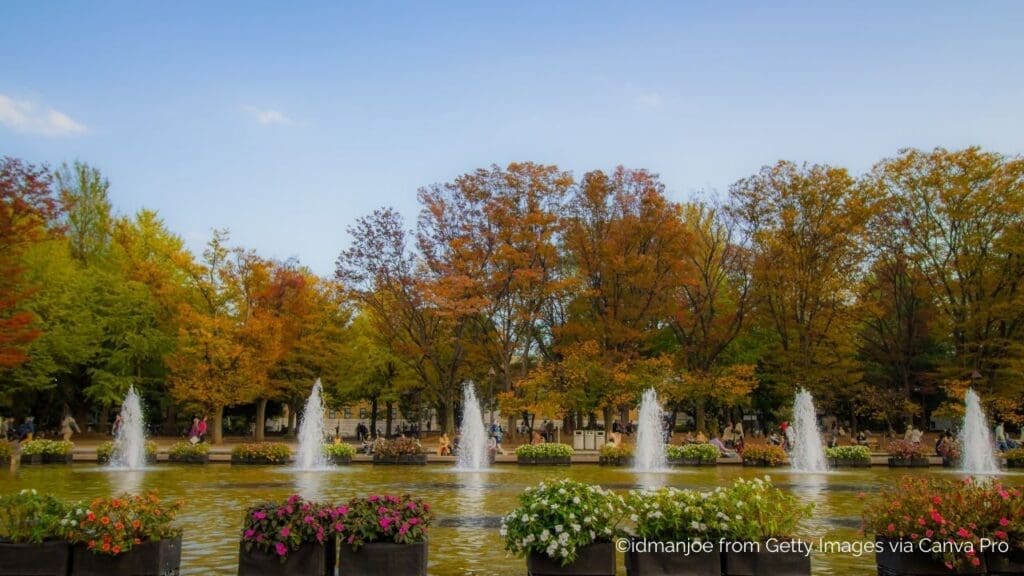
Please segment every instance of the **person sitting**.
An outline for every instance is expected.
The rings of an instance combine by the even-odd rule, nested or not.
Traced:
[[[717,448],[722,456],[728,457],[732,457],[736,455],[734,451],[727,449],[723,442],[716,436],[711,439],[709,443]]]
[[[696,443],[707,443],[707,438],[702,430],[699,430],[696,436]]]
[[[778,446],[782,444],[780,437],[774,430],[769,436],[767,441],[769,445]]]
[[[545,439],[543,435],[542,435],[535,429],[532,434],[531,444],[541,444],[545,443]]]
[[[866,433],[863,429],[857,433],[856,440],[856,444],[863,446],[868,446],[870,442]]]
[[[923,434],[922,430],[911,427],[910,441],[915,445],[920,445]]]
[[[439,442],[437,450],[437,454],[440,456],[449,456],[452,454],[452,450],[451,443],[446,433],[442,433],[439,439]]]
[[[733,432],[731,424],[727,424],[721,437],[722,441],[726,447],[733,447],[734,437]]]
[[[845,437],[847,436],[847,432],[843,426],[838,427],[838,436],[841,437]]]

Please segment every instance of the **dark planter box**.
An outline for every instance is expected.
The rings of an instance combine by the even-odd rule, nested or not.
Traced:
[[[328,462],[334,465],[346,465],[351,463],[353,457],[349,456],[329,455],[327,458]]]
[[[749,467],[776,467],[785,465],[785,462],[775,464],[762,459],[748,460],[750,459],[743,459],[742,464]]]
[[[986,574],[986,569],[984,560],[979,567],[968,566],[952,571],[946,568],[944,561],[936,558],[927,552],[916,551],[909,553],[905,553],[899,550],[897,542],[883,537],[876,536],[876,542],[879,547],[876,553],[877,572],[879,576],[947,576],[951,574]],[[891,546],[897,546],[896,550]]]
[[[829,459],[829,466],[835,468],[844,468],[867,467],[871,467],[871,460],[843,459]]]
[[[373,454],[373,463],[385,465],[425,465],[427,462],[427,453],[421,453],[421,454],[389,456],[385,456],[378,454]]]
[[[984,555],[985,564],[988,570],[988,574],[992,576],[1024,575],[1024,551],[1018,550],[1013,550],[1007,554],[987,552]]]
[[[557,457],[529,457],[517,456],[517,463],[524,465],[543,465],[566,466],[571,465],[571,456]]]
[[[157,463],[157,454],[147,454],[146,459],[146,465]],[[101,456],[97,455],[97,463],[102,465],[109,464],[110,460],[110,456]]]
[[[1006,465],[1007,468],[1024,468],[1024,461],[1021,461],[1017,460],[1013,461],[1007,460]]]
[[[326,576],[333,575],[336,562],[336,541],[332,538],[324,544],[314,542],[302,544],[298,550],[289,551],[286,561],[282,563],[279,556],[272,552],[265,552],[254,547],[247,552],[245,542],[240,542],[238,576]]]
[[[717,464],[717,460],[708,461],[697,459],[675,459],[669,458],[667,461],[670,466],[690,467],[691,466],[713,466]]]
[[[811,561],[809,557],[797,552],[726,552],[722,554],[722,576],[811,576]]]
[[[599,459],[599,464],[603,466],[608,466],[631,467],[634,465],[634,456],[609,457],[601,456]]]
[[[176,463],[199,464],[207,464],[209,461],[209,454],[197,455],[178,455],[170,454],[168,457],[168,461]]]
[[[717,550],[709,553],[700,552],[684,555],[680,553],[650,552],[640,552],[626,551],[625,562],[627,576],[671,576],[684,574],[691,576],[720,576],[722,572],[721,555]]]
[[[21,455],[20,462],[23,465],[52,464],[71,464],[73,457],[72,452],[64,455],[37,454],[33,455]]]
[[[230,461],[232,465],[287,465],[290,461],[291,458],[279,461],[260,456],[261,457],[245,457],[232,455]]]
[[[340,548],[340,573],[346,576],[390,576],[394,575],[413,576],[427,576],[428,543],[426,541],[412,544],[374,543],[366,544],[354,552],[350,546],[343,543]]]
[[[531,552],[527,557],[527,568],[529,576],[616,576],[615,548],[613,543],[598,543],[586,546],[580,549],[576,560],[568,565],[563,566],[559,560],[554,560],[545,555]]]
[[[179,574],[181,559],[181,536],[176,538],[144,543],[135,546],[128,552],[115,556],[96,554],[83,545],[75,545],[72,549],[72,558],[70,576],[102,576],[119,575],[142,576],[175,576]]]
[[[928,467],[930,464],[928,458],[918,458],[906,459],[889,457],[888,460],[888,467]]]
[[[16,544],[0,542],[0,576],[67,576],[70,564],[71,549],[69,543],[64,541],[53,541],[36,544]]]

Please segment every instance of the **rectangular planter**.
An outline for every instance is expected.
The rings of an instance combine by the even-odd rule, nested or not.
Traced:
[[[634,457],[629,456],[619,457],[605,457],[599,457],[599,465],[604,466],[632,467],[634,464]]]
[[[91,551],[84,545],[75,545],[72,549],[72,556],[70,576],[99,576],[120,575],[143,576],[177,576],[180,570],[181,558],[181,536],[175,538],[141,543],[133,547],[130,551],[114,556],[97,554]]]
[[[889,457],[888,460],[888,467],[928,467],[930,464],[928,458],[920,458],[906,459]]]
[[[343,543],[340,548],[339,561],[340,573],[346,576],[389,576],[393,575],[414,576],[427,576],[428,543],[425,541],[411,544],[379,543],[367,543],[354,552],[349,545]]]
[[[917,551],[910,553],[906,553],[893,549],[890,545],[895,542],[886,538],[876,536],[876,542],[879,547],[876,553],[877,572],[879,576],[947,576],[951,574],[986,574],[986,569],[984,561],[977,567],[966,567],[953,571],[948,570],[943,561],[926,552]]]
[[[830,467],[835,468],[856,468],[871,467],[871,460],[839,459],[834,458],[829,460]]]
[[[373,454],[373,464],[390,465],[425,465],[427,462],[427,456],[426,452],[421,454],[390,456],[385,456],[378,454]]]
[[[246,542],[240,542],[239,555],[238,576],[326,576],[333,575],[336,562],[336,541],[332,538],[324,544],[314,542],[302,544],[298,550],[289,551],[285,562],[281,562],[280,558],[275,553],[262,551],[253,546],[251,550],[246,551]]]
[[[352,460],[352,456],[341,456],[331,455],[326,458],[333,465],[345,465],[350,464]]]
[[[532,552],[527,556],[527,568],[529,576],[616,576],[615,548],[613,543],[596,543],[581,548],[575,561],[565,566],[558,560],[554,560],[545,555]]]
[[[1007,468],[1024,468],[1024,461],[1015,460],[1013,461],[1007,460],[1006,465]]]
[[[716,551],[707,553],[699,552],[686,555],[679,553],[647,552],[637,552],[627,551],[625,556],[626,576],[671,576],[684,574],[691,576],[720,576],[722,573],[721,554]]]
[[[146,454],[146,464],[148,465],[157,464],[157,454]],[[97,464],[105,465],[110,463],[110,456],[101,456],[97,455]]]
[[[71,452],[64,455],[41,454],[29,455],[21,455],[20,462],[23,465],[54,464],[71,464],[73,456]]]
[[[281,460],[274,460],[264,457],[244,457],[232,455],[230,461],[232,465],[287,465],[291,459]]]
[[[207,464],[209,461],[209,454],[197,455],[186,455],[182,456],[172,454],[168,456],[168,461],[176,463],[195,464]]]
[[[1007,554],[1002,554],[986,552],[984,556],[985,564],[988,570],[989,576],[1007,576],[1024,575],[1024,551],[1018,550],[1013,550]]]
[[[726,552],[722,554],[722,576],[811,576],[811,561],[809,557],[797,552]]]
[[[565,466],[571,465],[571,456],[557,457],[529,457],[517,456],[517,463],[523,465],[542,465]]]
[[[0,543],[0,576],[67,576],[70,565],[71,549],[69,542],[64,541],[53,541],[36,544],[22,544]]]
[[[758,459],[756,460],[752,460],[744,459],[741,464],[746,467],[776,467],[785,465],[785,463],[771,463],[765,460]]]
[[[708,461],[697,459],[675,459],[669,458],[667,461],[670,466],[686,467],[701,466],[713,466],[717,464],[717,460]]]

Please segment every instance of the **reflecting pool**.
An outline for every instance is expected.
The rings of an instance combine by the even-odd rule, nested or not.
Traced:
[[[661,473],[638,473],[631,470],[586,465],[558,468],[499,465],[483,472],[457,471],[450,464],[415,467],[356,464],[330,471],[304,472],[281,467],[239,466],[216,464],[187,466],[162,463],[140,471],[114,471],[92,464],[25,466],[0,473],[0,494],[29,487],[70,499],[87,499],[119,493],[158,489],[162,497],[188,501],[178,523],[184,528],[182,568],[184,574],[234,574],[237,569],[238,537],[245,507],[265,499],[279,499],[297,491],[309,498],[338,502],[359,495],[390,492],[411,494],[432,503],[436,525],[431,529],[429,558],[431,574],[525,574],[525,561],[506,554],[499,535],[500,517],[515,506],[518,493],[544,479],[570,478],[620,491],[641,487],[673,486],[680,488],[708,489],[731,483],[735,478],[771,475],[775,484],[816,505],[813,517],[804,525],[802,537],[841,540],[858,538],[860,502],[857,494],[895,483],[906,471],[878,467],[820,474],[792,473],[787,469],[762,469],[727,466],[679,469]],[[831,554],[813,556],[814,574],[873,574],[874,558]],[[958,476],[944,469],[915,469],[914,475]],[[1004,478],[1016,485],[1024,481],[1024,475],[1016,474]],[[625,574],[620,553],[620,574]]]

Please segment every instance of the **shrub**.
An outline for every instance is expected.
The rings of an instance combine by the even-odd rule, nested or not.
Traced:
[[[888,452],[891,457],[898,459],[909,460],[923,457],[923,449],[922,445],[903,440],[891,441],[888,445]]]
[[[707,443],[701,443],[697,444],[671,445],[666,447],[666,454],[669,459],[674,460],[695,460],[704,463],[708,463],[717,462],[719,455],[719,449],[712,445]]]
[[[516,448],[516,456],[527,458],[556,458],[571,457],[574,453],[574,449],[569,445],[557,443],[544,443],[540,444],[525,444]]]
[[[863,530],[894,540],[917,541],[924,539],[954,543],[935,552],[933,556],[945,562],[948,568],[981,564],[976,554],[982,538],[988,538],[994,541],[1008,541],[1016,550],[1024,549],[1024,498],[1019,488],[1007,488],[997,482],[978,484],[969,478],[964,481],[908,477],[903,478],[896,486],[885,488],[865,504],[863,515]]]
[[[854,461],[870,461],[871,455],[869,448],[865,446],[840,446],[834,447],[826,448],[825,453],[826,457],[832,459]]]
[[[332,527],[343,543],[349,545],[355,550],[367,543],[376,542],[407,544],[425,541],[431,520],[430,506],[418,499],[414,499],[407,495],[371,495],[364,498],[354,498],[346,504],[336,508],[337,518]]]
[[[1007,451],[1003,453],[1008,463],[1024,464],[1024,448],[1015,448]]]
[[[610,458],[614,459],[632,457],[634,454],[634,448],[632,445],[624,444],[616,444],[606,443],[600,448],[599,455],[602,458]],[[517,455],[519,452],[517,448]]]
[[[334,444],[325,444],[323,447],[323,453],[328,456],[335,457],[351,457],[355,455],[356,451],[355,447],[345,442]]]
[[[246,513],[242,531],[242,541],[247,551],[254,547],[261,551],[277,555],[282,563],[286,561],[288,553],[299,549],[303,544],[315,542],[324,543],[329,535],[340,515],[339,510],[334,507],[304,500],[300,495],[293,495],[283,502],[270,502],[251,507]]]
[[[723,536],[726,540],[750,542],[754,541],[763,542],[771,538],[788,539],[795,537],[800,522],[810,516],[814,504],[803,504],[801,500],[774,487],[769,476],[750,480],[739,479],[734,482],[733,486],[725,490],[723,508],[724,520],[727,524],[723,529]]]
[[[377,439],[374,444],[373,449],[374,453],[387,457],[392,457],[416,455],[424,453],[424,450],[419,441],[414,438],[404,437],[387,440],[382,438]]]
[[[69,441],[61,441],[42,439],[37,439],[21,443],[22,454],[31,456],[40,455],[63,456],[69,454],[73,450],[74,444]]]
[[[250,443],[237,445],[232,450],[232,456],[244,459],[265,459],[271,462],[287,462],[291,455],[291,451],[288,444],[268,442]]]
[[[114,450],[114,441],[104,441],[97,447],[96,451],[98,460],[108,460],[112,457]],[[145,451],[148,458],[156,455],[158,447],[155,441],[150,440],[145,443]]]
[[[183,503],[163,504],[155,492],[144,495],[125,495],[109,498],[98,498],[87,504],[79,503],[61,521],[67,531],[67,537],[70,542],[83,544],[94,553],[115,556],[129,551],[136,545],[146,541],[155,541],[180,535],[181,531],[171,525]]]
[[[758,446],[748,446],[743,452],[742,456],[744,461],[761,462],[768,465],[774,466],[786,462],[787,454],[781,447],[772,445],[762,445]]]
[[[518,498],[519,506],[503,518],[500,533],[504,539],[505,549],[519,556],[524,556],[530,553],[543,554],[566,565],[574,561],[580,548],[596,542],[610,542],[625,509],[622,497],[598,487],[569,480],[562,480],[551,484],[542,483],[534,488],[527,488]]]
[[[626,498],[626,506],[632,522],[634,535],[645,540],[664,542],[716,540],[722,536],[728,525],[724,513],[727,491],[720,488],[712,492],[699,492],[668,487],[656,490],[631,491]]]
[[[168,450],[168,454],[176,458],[201,457],[209,454],[210,449],[210,445],[206,443],[193,443],[189,441],[180,441],[172,445]]]
[[[60,524],[68,510],[64,504],[51,496],[38,494],[35,489],[24,489],[17,493],[8,494],[0,497],[0,540],[18,544],[35,544],[47,540],[63,538],[66,530]]]

